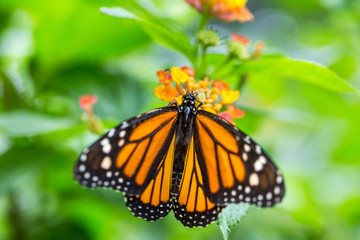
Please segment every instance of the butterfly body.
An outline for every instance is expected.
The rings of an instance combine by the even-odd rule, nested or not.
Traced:
[[[179,106],[177,106],[177,123],[175,124],[177,127],[175,131],[175,154],[173,168],[173,176],[172,183],[171,194],[174,200],[178,196],[182,173],[183,173],[185,159],[187,151],[189,147],[194,130],[194,121],[198,112],[198,108],[196,105],[197,101],[195,96],[189,94],[183,99],[183,103]]]
[[[199,109],[200,104],[196,99],[195,94],[187,92],[183,97],[182,105],[176,106],[170,106],[152,110],[136,117],[125,121],[118,126],[112,129],[81,154],[74,170],[74,178],[81,184],[88,187],[107,187],[124,192],[127,206],[135,216],[150,221],[154,221],[167,215],[173,209],[175,217],[187,227],[203,227],[216,220],[223,207],[230,203],[247,202],[262,207],[269,207],[281,201],[285,190],[282,175],[261,147],[235,126],[216,115]]]

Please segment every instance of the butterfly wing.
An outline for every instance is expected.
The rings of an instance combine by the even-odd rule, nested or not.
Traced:
[[[172,172],[175,150],[175,135],[172,140],[168,150],[163,157],[153,177],[148,185],[144,191],[140,196],[137,196],[126,194],[125,199],[127,207],[129,208],[136,217],[142,218],[148,221],[154,221],[167,215],[171,209],[170,196],[171,187],[172,181]]]
[[[174,134],[177,115],[177,107],[162,107],[164,108],[155,109],[123,122],[119,125],[112,129],[89,147],[80,155],[74,169],[74,178],[81,184],[88,187],[107,187],[122,191],[128,194],[135,195],[140,195],[154,179],[154,174],[158,171],[171,144]]]
[[[246,202],[254,204],[263,207],[269,207],[281,201],[284,195],[285,189],[282,175],[270,158],[260,146],[248,136],[226,120],[214,114],[200,110],[197,116],[196,125],[196,130],[194,135],[195,149],[202,174],[206,193],[211,202],[218,204]]]
[[[199,160],[194,147],[194,138],[192,138],[184,162],[184,168],[179,188],[179,194],[177,200],[173,206],[175,217],[186,227],[204,227],[217,219],[219,214],[224,206],[223,204],[215,204],[210,201],[206,194],[203,175],[200,169]]]

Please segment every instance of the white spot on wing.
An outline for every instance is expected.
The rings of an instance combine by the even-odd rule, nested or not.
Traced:
[[[248,155],[244,152],[243,151],[242,158],[245,162],[246,161],[248,160]]]
[[[244,148],[245,152],[249,152],[251,149],[251,148],[248,144],[244,144]]]
[[[119,133],[120,138],[123,138],[125,136],[126,132],[127,131],[123,130]]]
[[[250,186],[258,186],[259,184],[259,178],[258,174],[254,173],[252,173],[249,178],[249,182]]]
[[[259,161],[261,160],[256,160],[254,164],[254,168],[256,172],[258,172],[262,170],[263,168],[263,164]]]
[[[274,194],[276,195],[280,194],[280,187],[278,186],[277,185],[274,189]]]
[[[107,144],[102,147],[102,151],[106,154],[109,154],[111,150],[111,145],[109,144]]]
[[[80,172],[84,172],[86,170],[86,166],[82,164],[82,165],[79,166],[79,170]]]
[[[108,170],[110,168],[112,163],[110,158],[111,157],[108,156],[104,157],[102,161],[100,167],[106,170]]]
[[[109,139],[107,138],[105,138],[101,140],[100,144],[103,146],[109,144]]]
[[[110,138],[114,136],[115,130],[113,127],[112,129],[109,130],[111,131],[109,131],[107,136]]]
[[[264,165],[264,163],[265,165],[267,161],[266,158],[262,155],[261,155],[258,160]]]
[[[119,128],[123,129],[129,126],[129,125],[125,120],[121,125],[121,127]]]
[[[266,199],[269,200],[272,198],[272,193],[270,192],[269,191],[266,195]]]
[[[261,154],[262,152],[261,147],[258,145],[256,145],[255,148],[257,154]]]
[[[119,147],[121,147],[125,144],[125,140],[123,139],[121,139],[118,144]]]
[[[87,160],[87,155],[86,154],[82,154],[80,157],[80,161],[84,161],[83,162]]]

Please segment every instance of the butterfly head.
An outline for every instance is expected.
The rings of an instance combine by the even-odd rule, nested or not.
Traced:
[[[198,100],[196,98],[196,93],[190,92],[187,91],[185,95],[184,95],[182,99],[182,103],[179,107],[178,110],[184,117],[184,127],[187,127],[190,123],[193,118],[193,116],[196,116],[198,112],[198,107],[203,103],[200,103],[200,105],[196,106],[196,102],[198,102]]]
[[[182,103],[179,107],[179,111],[181,112],[185,112],[186,114],[190,114],[191,112],[195,114],[197,113],[197,111],[196,102],[198,101],[196,98],[196,94],[192,92],[186,92],[186,93],[182,98]]]

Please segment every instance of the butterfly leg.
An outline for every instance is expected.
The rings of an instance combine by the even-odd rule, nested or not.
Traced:
[[[197,102],[201,103],[197,106],[198,110],[203,104],[203,102],[199,101]]]
[[[175,100],[175,102],[172,102],[167,105],[169,106],[176,106],[177,108],[178,104]]]

